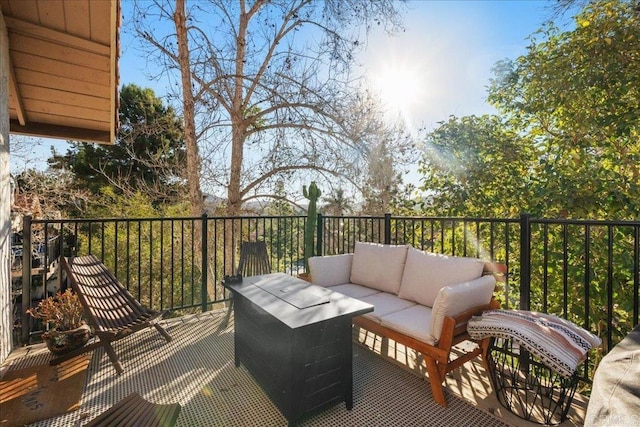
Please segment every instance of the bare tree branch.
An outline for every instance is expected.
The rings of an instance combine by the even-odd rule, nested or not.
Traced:
[[[277,0],[230,3],[224,0],[189,2],[185,0],[156,0],[139,11],[134,22],[135,30],[146,42],[149,53],[156,56],[169,70],[181,70],[183,94],[193,99],[193,106],[184,104],[185,122],[192,122],[202,169],[197,172],[204,185],[217,191],[222,186],[227,193],[227,212],[232,215],[239,212],[243,202],[254,197],[251,193],[275,184],[279,179],[300,180],[308,172],[348,181],[363,172],[368,130],[378,131],[386,126],[380,117],[367,124],[363,123],[380,111],[370,107],[367,114],[354,109],[359,102],[354,78],[348,72],[356,52],[364,47],[359,35],[375,23],[391,30],[398,28],[398,3],[392,0],[354,0],[347,2],[339,0]],[[181,22],[176,19],[176,34],[156,34],[157,22],[146,20],[147,16],[171,19],[178,9],[185,11]],[[193,116],[187,117],[188,110],[193,110]],[[170,13],[174,1],[176,10]]]

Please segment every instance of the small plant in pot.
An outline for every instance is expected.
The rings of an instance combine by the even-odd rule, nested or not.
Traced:
[[[28,310],[27,313],[37,319],[41,319],[43,323],[49,326],[49,330],[43,333],[42,337],[48,348],[51,352],[57,355],[61,355],[74,350],[80,348],[86,344],[90,337],[90,329],[83,319],[83,315],[84,309],[76,294],[67,289],[64,293],[58,292],[55,296],[47,298],[39,302],[37,306]]]

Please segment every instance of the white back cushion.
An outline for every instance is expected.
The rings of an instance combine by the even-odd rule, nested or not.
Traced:
[[[344,255],[321,256],[309,257],[309,266],[312,283],[326,287],[350,283],[351,268],[352,266],[353,254],[342,254]]]
[[[487,275],[469,282],[448,286],[441,288],[432,309],[431,329],[430,333],[437,341],[440,337],[445,316],[449,316],[454,317],[472,308],[490,303],[496,283],[494,275]]]
[[[370,287],[382,291],[392,293],[397,295],[402,278],[402,274],[404,269],[408,245],[386,245],[373,243],[355,242],[354,255],[350,278],[352,283]]]
[[[473,280],[481,277],[485,263],[481,259],[473,258],[447,256],[421,251],[414,248],[409,248],[400,289],[398,294],[400,298],[411,300],[429,307],[433,307],[436,298],[441,288]]]

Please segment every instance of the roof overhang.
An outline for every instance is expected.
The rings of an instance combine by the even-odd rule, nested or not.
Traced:
[[[0,8],[8,30],[10,63],[9,100],[10,132],[16,134],[113,144],[118,123],[118,77],[120,0],[0,0]]]

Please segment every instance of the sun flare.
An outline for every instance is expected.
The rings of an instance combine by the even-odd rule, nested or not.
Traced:
[[[415,67],[400,63],[386,64],[377,72],[371,80],[372,88],[380,97],[383,103],[390,113],[395,113],[399,112],[405,115],[418,105],[422,101],[424,82],[423,78]]]

